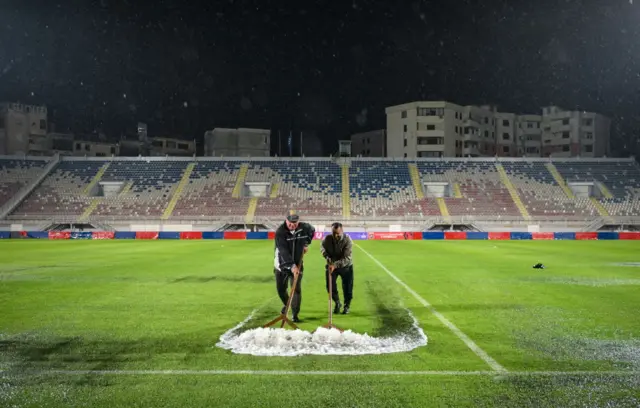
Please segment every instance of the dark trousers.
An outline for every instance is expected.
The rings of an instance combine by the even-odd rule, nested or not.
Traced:
[[[335,269],[331,275],[332,295],[331,293],[332,299],[336,302],[340,301],[337,285],[337,278],[341,277],[342,286],[345,306],[349,306],[351,302],[353,294],[353,284],[354,278],[353,265],[347,267]],[[327,292],[329,291],[329,274],[328,267],[326,267],[326,272],[325,277]]]
[[[278,294],[283,304],[285,307],[289,300],[289,292],[288,288],[290,281],[293,285],[293,274],[289,271],[279,271],[274,269],[274,272],[276,280],[276,286]],[[300,272],[294,294],[291,307],[294,316],[299,313],[301,304],[301,287],[302,273],[305,267],[303,267]]]

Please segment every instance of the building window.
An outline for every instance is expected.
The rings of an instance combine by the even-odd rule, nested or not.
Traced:
[[[407,158],[407,153],[404,153],[404,158]]]
[[[531,129],[532,128],[534,127],[532,122],[527,122],[527,128]]]
[[[591,132],[587,132],[584,134],[584,138],[587,139],[593,139],[593,133]]]
[[[47,128],[46,120],[45,119],[41,119],[40,122],[40,130],[46,130]]]
[[[570,146],[568,145],[563,145],[562,147],[562,151],[565,152],[571,151],[570,150]]]
[[[78,150],[82,149],[81,148],[81,144],[80,143],[76,143],[75,145],[75,149]]]
[[[584,152],[591,153],[593,152],[593,145],[584,145]]]
[[[509,146],[503,146],[503,153],[509,153]]]
[[[509,140],[510,138],[510,137],[509,133],[505,133],[507,132],[503,133],[502,138],[504,140]]]
[[[95,156],[98,157],[106,157],[106,154],[102,152],[96,152]]]
[[[85,144],[84,146],[84,150],[86,151],[90,151],[91,149],[90,150],[90,146],[89,144]]]
[[[418,157],[442,157],[442,152],[436,151],[427,151],[423,152],[418,152]]]
[[[444,114],[444,109],[442,108],[417,108],[417,115],[420,116],[443,116]]]
[[[408,146],[407,145],[407,139],[404,139],[403,143],[404,141],[404,147]]]
[[[487,138],[489,137],[489,132],[490,131],[486,130],[484,132],[484,137]]]
[[[113,155],[115,155],[116,152],[116,148],[112,146],[110,149],[110,153]]]
[[[405,132],[406,134],[407,130],[407,125],[405,125],[407,124],[403,125],[403,132]]]
[[[427,126],[427,130],[430,131],[431,131],[436,129],[435,125],[431,124],[428,124]]]
[[[527,147],[526,150],[527,153],[538,153],[538,148],[534,147]]]
[[[492,131],[491,133],[491,137],[494,138],[495,138],[495,132]]]
[[[406,117],[407,119],[407,111],[405,110],[406,111],[402,111],[401,114],[401,118],[405,119]]]
[[[570,132],[566,131],[562,133],[562,138],[565,139],[569,139],[570,137]]]
[[[440,145],[444,144],[444,138],[442,137],[419,137],[417,140],[418,145]]]
[[[583,118],[583,125],[586,126],[592,126],[593,124],[593,119],[589,118],[585,118],[584,120]]]
[[[188,150],[189,148],[188,144],[184,143],[179,143],[178,145],[178,149],[184,150]]]
[[[570,121],[569,119],[563,119],[562,121],[562,125],[569,125]]]
[[[502,123],[503,126],[508,126],[510,125],[509,120],[505,119],[504,119]]]

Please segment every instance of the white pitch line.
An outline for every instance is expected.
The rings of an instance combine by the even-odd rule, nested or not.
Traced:
[[[514,371],[508,372],[486,371],[300,371],[290,370],[286,371],[280,370],[32,370],[23,371],[0,371],[0,374],[52,375],[59,375],[72,376],[76,375],[127,376],[215,376],[236,375],[267,376],[542,376],[549,376],[553,377],[564,376],[640,376],[640,371]]]
[[[443,315],[434,308],[428,301],[423,298],[395,275],[371,254],[356,243],[355,245],[401,286],[405,288],[409,293],[425,307],[444,325],[448,328],[459,338],[480,358],[486,363],[495,371],[504,373],[508,371],[494,359],[490,356],[469,337]]]

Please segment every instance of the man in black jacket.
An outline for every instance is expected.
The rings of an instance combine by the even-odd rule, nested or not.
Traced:
[[[331,279],[332,291],[331,295],[335,304],[334,313],[339,313],[341,306],[339,295],[337,288],[337,276],[341,277],[345,305],[342,313],[348,315],[353,294],[353,282],[354,278],[352,256],[352,242],[350,237],[343,232],[343,228],[341,223],[337,222],[332,225],[332,233],[325,237],[321,245],[321,252],[327,263],[325,276],[327,291],[329,290],[329,279]]]
[[[289,282],[293,282],[294,275],[298,276],[297,286],[296,286],[292,302],[293,322],[299,322],[299,314],[301,302],[301,282],[304,266],[301,262],[303,254],[308,251],[308,247],[311,243],[314,237],[315,230],[313,226],[307,223],[300,222],[299,217],[293,209],[286,218],[284,223],[276,230],[275,237],[274,269],[277,291],[280,298],[285,307],[289,300],[288,287]],[[284,313],[284,306],[281,312]]]

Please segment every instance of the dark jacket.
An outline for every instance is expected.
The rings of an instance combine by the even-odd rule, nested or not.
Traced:
[[[337,268],[344,268],[352,265],[352,240],[348,235],[343,234],[342,238],[337,241],[333,235],[327,235],[324,239],[321,246],[321,252],[329,264],[333,264]]]
[[[284,222],[276,231],[275,238],[274,269],[281,271],[289,271],[294,265],[300,265],[301,260],[304,248],[311,244],[314,237],[315,228],[308,223],[300,222],[296,231],[290,231]]]

